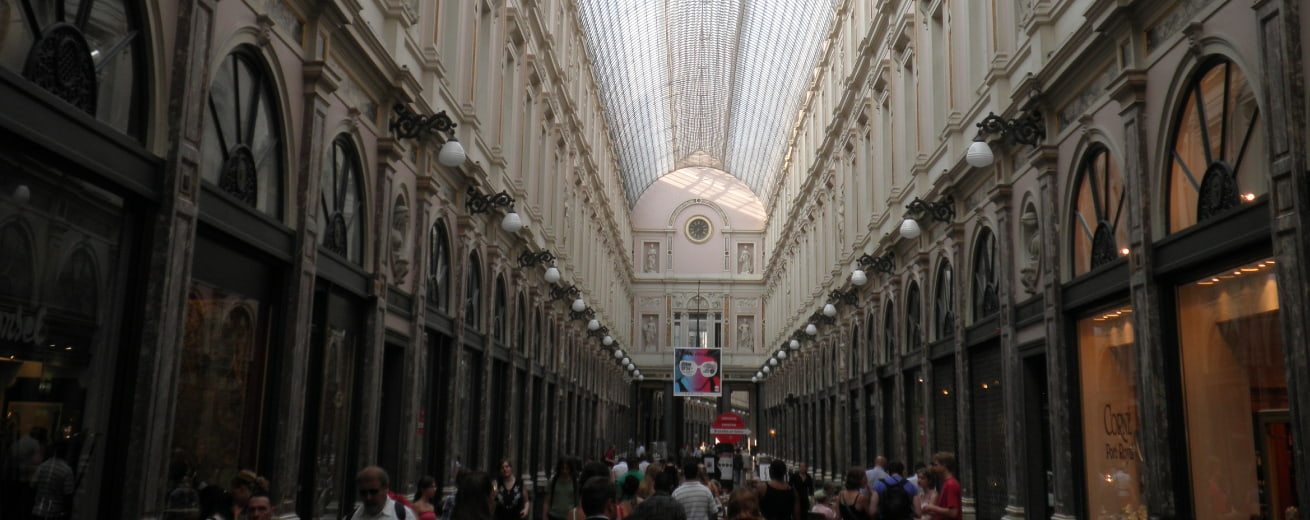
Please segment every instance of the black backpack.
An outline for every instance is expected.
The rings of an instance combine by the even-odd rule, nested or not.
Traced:
[[[902,480],[889,482],[885,478],[882,482],[885,487],[884,491],[880,494],[877,506],[877,515],[880,520],[899,520],[910,519],[914,517],[913,503],[910,495],[905,487],[908,481]]]

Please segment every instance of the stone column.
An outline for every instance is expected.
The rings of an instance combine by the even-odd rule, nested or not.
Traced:
[[[184,326],[183,315],[187,300],[198,210],[197,197],[202,182],[197,169],[202,158],[201,138],[207,111],[208,83],[215,0],[179,1],[177,19],[169,21],[176,32],[169,80],[167,141],[173,144],[165,160],[164,173],[161,177],[160,206],[151,224],[154,239],[146,256],[148,272],[159,274],[148,277],[143,296],[145,304],[135,380],[132,384],[133,415],[122,419],[131,422],[125,460],[138,462],[140,470],[123,472],[122,514],[126,518],[152,516],[163,503],[166,490],[177,382]]]
[[[1303,28],[1301,10],[1308,7],[1298,0],[1260,0],[1253,3],[1258,22],[1257,35],[1263,81],[1255,80],[1254,84],[1261,86],[1268,110],[1261,113],[1269,162],[1271,183],[1269,192],[1274,255],[1278,261],[1277,274],[1280,311],[1295,450],[1294,475],[1307,475],[1310,467],[1305,449],[1310,439],[1310,385],[1303,380],[1310,371],[1310,357],[1305,348],[1310,331],[1310,299],[1305,288],[1310,286],[1310,179],[1307,175],[1307,120],[1305,66],[1301,44]],[[1310,479],[1298,478],[1296,493],[1298,497],[1310,497]]]

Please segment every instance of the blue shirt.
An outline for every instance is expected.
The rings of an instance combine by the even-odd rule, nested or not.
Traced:
[[[915,484],[908,481],[903,477],[899,475],[893,475],[885,479],[879,479],[874,486],[874,490],[881,496],[886,490],[889,484],[893,485],[898,482],[905,481],[904,487],[908,495],[912,498],[916,496],[919,492],[919,490]]]

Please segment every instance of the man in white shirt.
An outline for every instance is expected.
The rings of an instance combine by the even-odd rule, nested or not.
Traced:
[[[626,457],[621,457],[617,463],[611,468],[612,477],[614,482],[620,482],[624,474],[628,473],[629,469],[626,459]]]
[[[682,505],[686,513],[687,520],[716,520],[719,515],[719,503],[717,499],[709,489],[699,481],[700,471],[698,462],[692,461],[684,464],[684,481],[672,494],[673,499]]]
[[[403,504],[395,501],[389,496],[389,477],[385,470],[376,466],[370,466],[361,470],[356,477],[356,488],[362,504],[356,508],[350,520],[380,520],[384,519],[405,520],[417,520],[417,515],[409,508]]]
[[[875,460],[874,466],[866,470],[867,484],[867,488],[860,492],[867,494],[871,487],[877,482],[890,476],[885,469],[887,462],[886,456],[878,455]]]

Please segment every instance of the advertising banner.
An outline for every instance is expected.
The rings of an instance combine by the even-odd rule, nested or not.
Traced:
[[[692,397],[721,397],[721,373],[720,369],[721,349],[715,348],[675,348],[674,385],[674,395]]]

